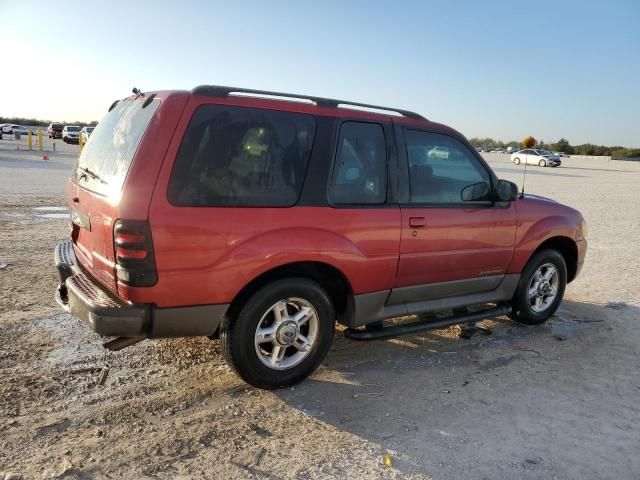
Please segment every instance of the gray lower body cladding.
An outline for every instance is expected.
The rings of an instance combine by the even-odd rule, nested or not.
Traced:
[[[341,317],[340,322],[348,327],[352,328],[380,321],[389,318],[459,308],[487,303],[510,301],[514,295],[520,279],[520,274],[503,275],[429,284],[355,295],[350,299],[345,314]]]

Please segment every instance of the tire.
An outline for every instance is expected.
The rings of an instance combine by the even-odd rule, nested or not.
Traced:
[[[328,352],[332,342],[335,326],[335,312],[333,304],[326,291],[316,282],[306,278],[289,278],[273,282],[256,292],[241,309],[235,317],[225,316],[220,325],[220,340],[224,358],[234,371],[246,382],[258,388],[273,389],[290,386],[307,378],[320,364]],[[302,320],[299,327],[294,320],[295,314],[303,314],[303,309],[308,309],[307,320]],[[272,330],[267,340],[266,334],[262,343],[258,343],[258,327],[264,331]],[[312,345],[303,351],[299,343],[300,335]],[[276,318],[277,312],[286,312],[285,316],[280,314],[285,320],[278,322]],[[291,342],[285,347],[283,341]]]
[[[542,167],[546,167],[546,161],[544,160],[540,160],[539,162],[539,166]]]
[[[516,292],[511,302],[513,309],[510,317],[519,323],[534,325],[542,323],[554,314],[562,300],[565,291],[567,280],[567,268],[563,257],[558,251],[549,249],[539,251],[530,259],[522,273]],[[555,289],[555,296],[550,295]],[[551,276],[547,281],[543,278]],[[542,299],[538,304],[538,298]],[[534,294],[530,292],[535,289]]]
[[[514,158],[513,162],[515,165],[519,165],[520,164],[520,160],[517,156],[516,158]]]

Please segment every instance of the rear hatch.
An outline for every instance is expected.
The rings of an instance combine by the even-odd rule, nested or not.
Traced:
[[[95,279],[112,292],[117,293],[113,240],[113,226],[119,215],[119,204],[125,179],[144,135],[161,103],[159,99],[131,98],[116,102],[96,127],[83,149],[77,164],[72,173],[68,192],[70,212],[72,224],[72,239],[76,256],[81,266]]]

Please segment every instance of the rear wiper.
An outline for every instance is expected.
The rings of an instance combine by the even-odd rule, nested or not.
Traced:
[[[87,168],[78,166],[78,170],[82,171],[84,173],[78,177],[80,178],[90,176],[94,179],[101,182],[101,183],[106,185],[108,183],[103,179],[99,176],[99,175]]]

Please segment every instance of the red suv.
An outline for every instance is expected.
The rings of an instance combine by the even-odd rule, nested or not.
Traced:
[[[522,323],[535,324],[546,320],[558,307],[567,284],[577,276],[586,254],[586,225],[580,212],[553,201],[531,195],[519,195],[515,184],[499,179],[461,133],[411,112],[330,99],[216,86],[201,86],[189,91],[141,92],[113,104],[84,149],[67,187],[72,227],[69,241],[57,246],[55,256],[61,279],[56,299],[65,310],[85,321],[97,334],[118,337],[104,345],[116,350],[145,338],[219,335],[226,360],[246,382],[264,388],[277,388],[303,380],[320,364],[330,347],[336,321],[348,327],[347,335],[361,339],[381,338],[504,314]],[[420,314],[414,323],[384,326],[383,319]]]

